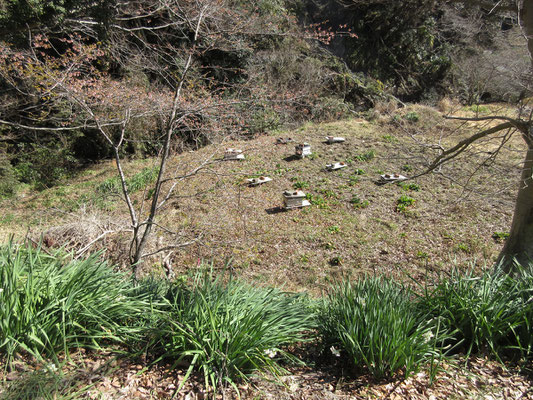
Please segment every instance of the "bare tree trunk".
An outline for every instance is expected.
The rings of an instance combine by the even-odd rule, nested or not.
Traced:
[[[530,0],[522,0],[521,6],[519,10],[520,21],[528,42],[528,47],[533,68],[533,2]]]
[[[510,234],[503,249],[500,254],[498,261],[498,266],[501,266],[505,272],[510,272],[515,268],[514,259],[521,265],[526,266],[533,261],[533,143],[529,139],[528,149],[524,163],[515,208]]]
[[[135,228],[132,240],[133,253],[131,260],[135,279],[139,278],[139,266],[144,255],[144,250],[152,230],[159,207],[159,199],[161,192],[173,134],[178,117],[178,112],[179,102],[182,97],[182,89],[192,64],[193,55],[198,39],[201,26],[207,7],[203,7],[200,12],[196,25],[195,31],[191,46],[191,50],[174,94],[173,105],[171,113],[168,120],[163,152],[161,156],[158,176],[155,185],[149,214],[146,220]],[[143,232],[139,229],[141,225],[145,226]]]
[[[498,267],[502,267],[505,272],[512,272],[516,266],[514,260],[523,266],[527,266],[533,262],[533,127],[531,119],[526,129],[521,131],[528,148],[522,171],[521,177],[510,234],[498,258]],[[531,63],[533,68],[533,0],[522,0],[519,4],[519,14],[521,26],[526,37],[530,54]]]

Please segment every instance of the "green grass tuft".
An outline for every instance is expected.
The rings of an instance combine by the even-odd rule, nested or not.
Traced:
[[[5,353],[10,361],[16,353],[27,352],[39,359],[49,357],[60,351],[68,352],[69,348],[82,346],[97,347],[104,343],[116,342],[125,343],[138,337],[140,330],[134,326],[141,317],[149,305],[122,275],[115,272],[95,254],[84,260],[75,261],[60,251],[48,254],[38,248],[10,243],[0,248],[0,331],[0,353]]]
[[[533,274],[527,270],[523,270],[522,275],[516,278],[501,272],[488,271],[479,277],[470,272],[462,276],[455,270],[449,278],[440,281],[432,291],[426,291],[422,303],[425,308],[435,316],[442,318],[444,324],[453,334],[452,344],[460,351],[465,351],[467,355],[474,353],[489,353],[499,358],[501,354],[514,353],[518,352],[521,357],[531,357],[533,348]]]
[[[336,356],[345,358],[356,370],[367,370],[376,378],[390,377],[401,371],[407,376],[416,371],[423,365],[429,363],[434,367],[433,361],[438,359],[440,355],[437,345],[444,337],[437,318],[430,319],[414,305],[409,290],[387,279],[367,278],[353,283],[346,281],[333,287],[321,306],[319,316],[319,328],[324,350],[330,351]]]
[[[181,285],[172,287],[167,296],[167,306],[164,319],[158,330],[158,335],[154,342],[154,350],[162,354],[162,358],[168,359],[177,363],[185,361],[190,363],[189,373],[194,369],[199,370],[204,377],[206,386],[216,389],[222,386],[232,386],[236,389],[236,382],[242,379],[246,380],[251,373],[258,370],[267,369],[274,373],[281,371],[276,360],[288,354],[283,350],[286,345],[304,340],[304,333],[315,326],[306,296],[291,295],[272,289],[254,288],[232,279],[227,284],[207,273],[202,276],[197,276],[192,287]]]

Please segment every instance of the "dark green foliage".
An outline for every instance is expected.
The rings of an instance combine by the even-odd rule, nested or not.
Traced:
[[[38,358],[50,356],[60,351],[67,351],[72,347],[86,346],[97,347],[102,344],[114,342],[125,343],[139,338],[140,329],[136,326],[149,308],[149,304],[121,274],[114,273],[108,265],[100,260],[100,255],[96,254],[84,260],[76,261],[60,251],[49,254],[37,248],[10,243],[0,248],[0,331],[0,352],[6,354],[9,360],[17,353],[27,352]]]
[[[285,355],[284,346],[304,339],[304,332],[314,327],[313,318],[306,298],[299,295],[289,295],[273,289],[255,288],[233,280],[225,284],[219,279],[205,274],[197,276],[191,288],[181,285],[173,287],[169,292],[166,300],[167,304],[161,324],[157,329],[157,336],[154,340],[155,351],[171,362],[179,363],[182,359],[191,362],[191,367],[200,371],[204,377],[206,385],[216,389],[221,385],[234,385],[237,380],[246,379],[249,374],[259,369],[267,368],[274,372],[278,370],[276,359]]]
[[[14,42],[19,45],[24,46],[28,46],[28,28],[33,29],[41,28],[41,31],[61,24],[66,15],[78,10],[89,2],[85,0],[3,0],[0,4],[0,33],[3,39]]]
[[[475,276],[471,272],[461,275],[455,270],[450,277],[439,282],[434,290],[427,290],[421,301],[422,306],[433,315],[442,319],[444,326],[449,329],[453,336],[451,343],[459,350],[464,350],[467,354],[474,353],[489,353],[498,357],[504,353],[515,352],[522,356],[530,357],[533,349],[533,332],[532,328],[533,316],[533,276],[530,270],[523,270],[520,276],[516,278],[500,272],[486,272],[480,276]]]
[[[434,0],[410,0],[401,2],[389,1],[384,4],[380,1],[370,1],[362,3],[357,3],[350,8],[353,28],[358,38],[347,40],[351,53],[348,59],[350,66],[357,70],[362,70],[385,82],[391,81],[404,95],[420,95],[425,89],[426,85],[430,86],[443,77],[450,64],[444,46],[438,41],[434,15]]]
[[[61,142],[57,142],[49,146],[20,144],[15,169],[19,180],[23,182],[33,184],[38,189],[44,189],[52,186],[58,183],[65,177],[72,173],[77,164],[77,160],[73,156],[70,150],[61,146]]]
[[[17,188],[18,182],[15,172],[8,159],[0,153],[0,198],[5,197],[9,197],[15,194]]]
[[[353,71],[367,74],[377,80],[374,89],[384,85],[394,87],[396,95],[410,99],[421,98],[429,88],[434,88],[444,78],[451,65],[446,44],[440,40],[439,30],[437,23],[440,12],[440,5],[433,0],[409,0],[403,1],[385,0],[336,0],[315,0],[308,7],[309,18],[314,22],[323,24],[327,20],[327,25],[335,31],[346,24],[357,37],[344,36],[334,39],[332,47],[337,54],[341,54]],[[361,85],[370,89],[373,85]]]
[[[50,21],[60,19],[65,13],[65,0],[9,0],[3,2],[0,12],[0,28],[5,29],[15,30],[24,28],[27,24],[31,25],[39,21]]]
[[[319,314],[319,329],[324,350],[344,359],[357,371],[368,370],[375,378],[389,377],[401,371],[408,376],[427,363],[432,363],[440,356],[436,345],[442,340],[443,335],[437,319],[428,318],[424,311],[420,312],[415,306],[410,291],[388,279],[368,278],[352,283],[347,281],[334,286],[322,304]]]

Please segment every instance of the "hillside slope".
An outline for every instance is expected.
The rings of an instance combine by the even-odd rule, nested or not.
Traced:
[[[157,221],[166,228],[155,235],[150,245],[151,251],[170,244],[193,242],[188,246],[150,257],[143,265],[143,274],[164,275],[163,258],[170,259],[176,275],[196,267],[200,260],[211,260],[218,269],[227,264],[241,276],[264,285],[284,285],[287,289],[319,291],[325,284],[344,275],[385,274],[405,279],[424,279],[427,273],[439,273],[455,266],[466,268],[473,263],[478,267],[489,265],[495,260],[511,221],[522,143],[517,139],[493,162],[491,150],[497,143],[483,143],[443,170],[402,184],[377,185],[376,181],[383,173],[401,173],[410,177],[422,171],[428,161],[438,153],[431,147],[438,143],[446,147],[475,128],[447,120],[436,110],[419,105],[362,118],[317,125],[309,124],[292,131],[277,132],[248,141],[231,141],[174,156],[170,170],[182,174],[196,167],[202,160],[211,159],[211,163],[197,174],[180,182]],[[55,246],[66,245],[84,252],[105,247],[107,257],[126,268],[129,235],[127,210],[113,184],[114,166],[110,163],[102,163],[61,186],[39,192],[21,192],[19,197],[2,201],[1,235],[4,239],[14,232],[19,238],[27,233],[37,241],[42,232],[46,245]],[[153,161],[149,159],[127,163],[126,172],[140,182],[135,196],[138,207],[150,194],[143,189]],[[309,195],[312,205],[302,209],[281,212],[283,190],[299,188]],[[294,158],[294,144],[276,145],[276,137],[290,137],[296,142],[309,142],[313,155],[302,160]],[[220,161],[226,147],[243,149],[245,161]],[[269,176],[272,181],[257,187],[246,186],[246,178]],[[333,162],[345,162],[347,167],[338,171],[325,171],[325,165]],[[329,135],[346,137],[346,143],[327,144],[324,137]],[[474,115],[470,108],[457,110],[464,115]]]

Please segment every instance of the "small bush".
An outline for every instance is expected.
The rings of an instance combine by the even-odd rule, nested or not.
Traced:
[[[2,156],[0,152],[0,198],[5,197],[9,197],[13,196],[16,192],[17,186],[19,183],[15,176],[15,172],[8,159]]]
[[[412,300],[408,290],[387,279],[371,278],[352,283],[346,282],[334,286],[319,310],[319,327],[324,350],[330,350],[346,360],[358,370],[366,369],[376,378],[389,377],[402,370],[406,377],[418,370],[420,366],[440,356],[435,346],[442,336],[436,319],[429,320],[424,314],[419,313]]]
[[[420,120],[420,116],[417,112],[411,111],[413,112],[408,112],[404,117],[407,121],[412,122],[417,122]]]
[[[33,184],[39,190],[45,189],[54,186],[64,178],[70,175],[77,165],[77,161],[70,150],[62,147],[58,144],[53,147],[23,145],[21,144],[17,162],[15,169],[18,180],[26,183]]]
[[[252,372],[265,368],[275,373],[280,370],[275,360],[287,355],[282,346],[303,340],[305,331],[313,328],[313,317],[305,297],[298,295],[289,295],[273,289],[254,288],[233,280],[225,284],[208,274],[197,277],[192,289],[182,285],[173,287],[167,296],[166,316],[154,342],[156,352],[160,352],[163,357],[177,363],[183,360],[190,362],[190,372],[194,369],[200,370],[205,379],[206,386],[216,389],[220,386],[235,385],[236,381],[247,378]]]

